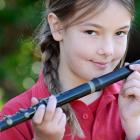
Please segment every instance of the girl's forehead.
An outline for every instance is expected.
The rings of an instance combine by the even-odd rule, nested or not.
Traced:
[[[97,20],[96,21],[96,22],[99,21],[103,22],[103,23],[107,21],[105,20],[110,20],[115,21],[119,20],[119,22],[123,22],[130,21],[132,17],[131,16],[130,12],[121,4],[119,2],[111,1],[113,2],[109,2],[108,5],[97,7],[96,9],[91,9],[93,10],[89,11],[88,10],[88,7],[85,8],[80,10],[81,11],[77,11],[73,17],[71,17],[70,22],[73,24],[80,24],[84,22],[93,21]],[[88,11],[87,14],[86,11]]]

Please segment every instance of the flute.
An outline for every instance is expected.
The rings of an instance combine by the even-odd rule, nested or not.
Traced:
[[[140,59],[136,61],[132,63],[131,63],[128,65],[117,70],[104,75],[94,79],[88,82],[74,88],[70,90],[66,91],[62,93],[58,93],[56,96],[57,100],[57,107],[60,106],[61,106],[74,100],[78,99],[87,95],[93,93],[102,89],[107,86],[125,78],[130,74],[133,72],[133,71],[129,69],[129,65],[134,64],[140,64]],[[0,131],[2,131],[12,127],[16,125],[32,118],[36,111],[38,107],[42,104],[43,104],[47,105],[48,99],[49,98],[44,98],[40,100],[39,103],[27,109],[20,109],[18,112],[13,115],[7,116],[3,118],[4,119],[0,121]]]

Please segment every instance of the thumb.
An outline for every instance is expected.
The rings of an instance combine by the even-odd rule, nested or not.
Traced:
[[[31,100],[31,104],[32,106],[38,103],[39,102],[37,98],[36,97],[32,97]]]

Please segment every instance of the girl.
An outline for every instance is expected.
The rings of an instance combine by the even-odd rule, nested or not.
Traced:
[[[16,139],[19,140],[70,140],[72,139],[77,140],[125,140],[123,139],[134,140],[139,139],[140,133],[140,111],[139,107],[140,103],[140,66],[135,64],[130,66],[130,68],[135,71],[123,82],[118,82],[111,85],[100,91],[87,96],[63,106],[62,108],[56,108],[56,99],[53,95],[73,88],[92,79],[108,73],[120,67],[123,62],[127,49],[127,45],[130,29],[134,14],[134,9],[133,0],[55,0],[51,0],[47,2],[47,11],[44,19],[44,23],[37,38],[42,51],[42,55],[44,66],[37,83],[29,90],[8,102],[4,107],[1,113],[1,119],[6,114],[13,114],[20,108],[27,108],[34,104],[38,103],[38,99],[52,95],[49,99],[47,107],[40,105],[32,119],[5,131],[0,134],[0,138],[4,140]]]

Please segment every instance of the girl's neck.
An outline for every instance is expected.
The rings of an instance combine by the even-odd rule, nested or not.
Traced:
[[[88,95],[79,99],[80,100],[86,104],[88,105],[92,103],[99,98],[102,94],[102,92],[100,91],[98,92],[96,92]]]
[[[64,73],[63,69],[61,72],[61,67],[58,72],[59,72],[59,78],[62,88],[62,90],[63,92],[71,89],[76,87],[77,86],[78,86],[86,82],[86,81],[79,80],[78,78],[75,78],[75,76],[72,76],[67,73],[69,72],[66,68]],[[88,105],[89,104],[93,102],[100,97],[102,92],[100,91],[98,92],[96,92],[88,95],[79,99],[80,100],[84,102],[84,103]]]
[[[78,77],[71,71],[70,70],[68,67],[63,64],[63,60],[62,58],[59,64],[58,71],[58,73],[61,86],[63,92],[74,88],[77,86],[78,86],[86,82],[87,81],[84,81]]]

